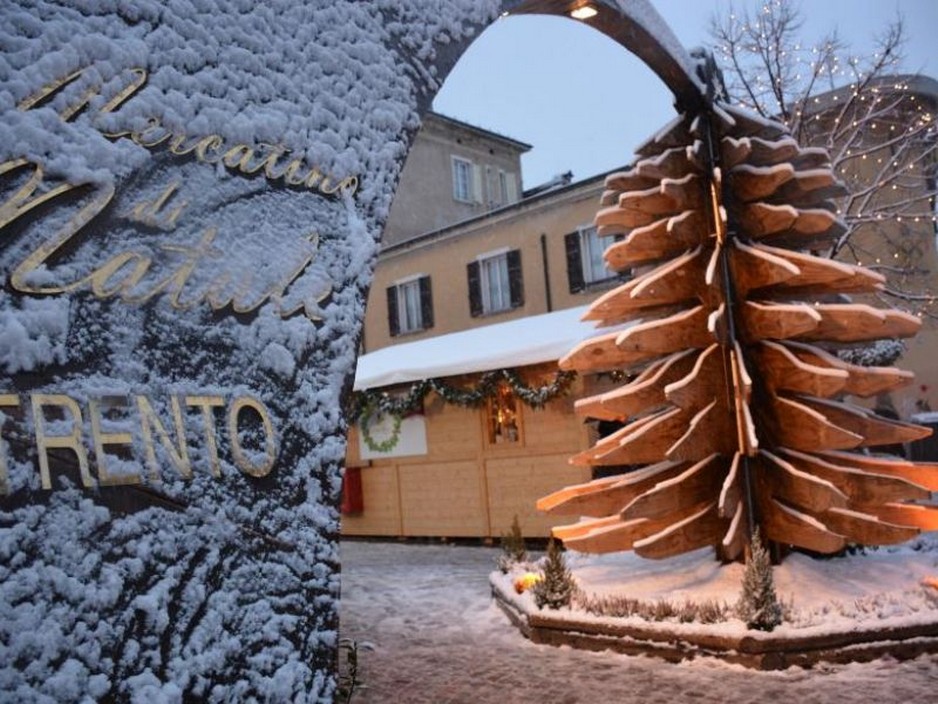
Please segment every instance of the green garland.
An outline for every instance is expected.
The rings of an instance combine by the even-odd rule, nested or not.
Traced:
[[[432,391],[439,395],[445,402],[465,407],[480,407],[497,392],[500,381],[504,380],[521,401],[532,408],[541,408],[548,402],[565,393],[576,376],[575,372],[558,371],[550,384],[534,387],[525,384],[516,370],[504,369],[484,373],[475,388],[466,388],[453,385],[440,378],[417,381],[404,396],[391,396],[385,392],[374,389],[363,390],[354,394],[349,415],[350,422],[360,422],[366,413],[377,411],[381,414],[391,414],[398,419],[421,410],[424,398]]]
[[[380,442],[375,441],[370,432],[370,420],[377,409],[373,407],[366,407],[363,411],[359,419],[359,424],[363,440],[368,448],[373,452],[386,453],[393,449],[397,444],[399,440],[401,431],[402,417],[392,413],[393,423],[393,427],[391,436]]]

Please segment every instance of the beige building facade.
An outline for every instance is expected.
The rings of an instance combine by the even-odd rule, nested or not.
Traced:
[[[601,264],[602,239],[597,237],[591,224],[603,186],[603,176],[544,193],[417,238],[384,247],[380,257],[366,312],[364,349],[366,353],[392,345],[587,304],[598,292],[620,280]],[[423,301],[423,309],[406,321],[408,302],[405,289],[424,279],[431,299]]]
[[[486,213],[494,209],[517,202],[522,197],[521,155],[531,148],[528,144],[431,112],[426,115],[404,167],[383,235],[383,243],[386,247]]]
[[[601,256],[606,243],[591,225],[603,187],[604,175],[573,184],[564,179],[527,197],[521,192],[520,157],[528,145],[434,115],[419,134],[404,170],[369,297],[362,344],[363,355],[474,329],[504,330],[503,324],[586,305],[598,294],[623,280],[604,266]],[[536,409],[526,405],[501,386],[499,396],[474,409],[448,403],[431,391],[420,412],[421,451],[413,454],[378,456],[368,452],[359,425],[350,430],[347,466],[360,477],[362,509],[343,516],[343,534],[354,535],[497,537],[508,530],[515,515],[528,536],[547,537],[552,522],[535,510],[536,498],[569,484],[590,479],[590,469],[569,466],[568,457],[590,446],[594,429],[573,415],[573,403],[593,381],[578,379],[567,393]],[[534,386],[550,384],[556,374],[556,360],[519,369],[523,382]],[[473,203],[462,202],[460,160],[473,163]],[[469,389],[477,386],[485,369],[446,380]],[[408,392],[410,383],[385,387],[391,395]],[[448,225],[436,227],[439,218],[448,218]],[[511,185],[501,189],[503,172]]]

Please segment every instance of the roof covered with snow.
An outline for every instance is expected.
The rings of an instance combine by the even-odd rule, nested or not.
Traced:
[[[354,388],[360,390],[426,379],[530,365],[558,360],[580,342],[596,335],[598,330],[591,324],[580,320],[587,307],[583,306],[524,318],[383,348],[359,357]]]

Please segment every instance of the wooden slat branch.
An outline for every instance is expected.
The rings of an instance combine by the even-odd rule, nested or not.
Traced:
[[[605,262],[615,270],[649,266],[641,275],[598,298],[584,317],[603,327],[641,318],[625,331],[606,332],[577,346],[561,362],[561,368],[587,372],[629,369],[638,373],[620,388],[577,401],[577,414],[623,424],[571,462],[592,466],[639,465],[638,469],[558,491],[537,503],[541,511],[590,517],[553,531],[570,548],[591,552],[633,550],[646,557],[663,558],[710,544],[724,560],[742,559],[754,526],[772,541],[820,552],[837,552],[848,543],[887,544],[904,541],[923,530],[938,530],[938,508],[927,503],[938,488],[938,467],[867,454],[857,448],[893,445],[925,436],[926,429],[882,417],[849,403],[849,396],[869,397],[910,383],[913,375],[895,368],[864,368],[844,362],[816,344],[843,344],[914,335],[921,321],[903,312],[843,301],[840,294],[881,292],[885,279],[874,271],[812,255],[807,249],[831,247],[845,230],[830,199],[844,194],[824,149],[802,149],[781,125],[728,106],[715,104],[707,115],[682,116],[638,149],[639,160],[630,170],[608,176],[596,222],[600,233],[625,235],[605,251]]]

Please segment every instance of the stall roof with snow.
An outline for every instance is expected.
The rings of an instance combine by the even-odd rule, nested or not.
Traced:
[[[586,306],[581,306],[406,343],[383,348],[359,357],[354,388],[361,390],[411,382],[426,379],[531,365],[558,360],[579,343],[597,334],[593,323],[580,321]]]

